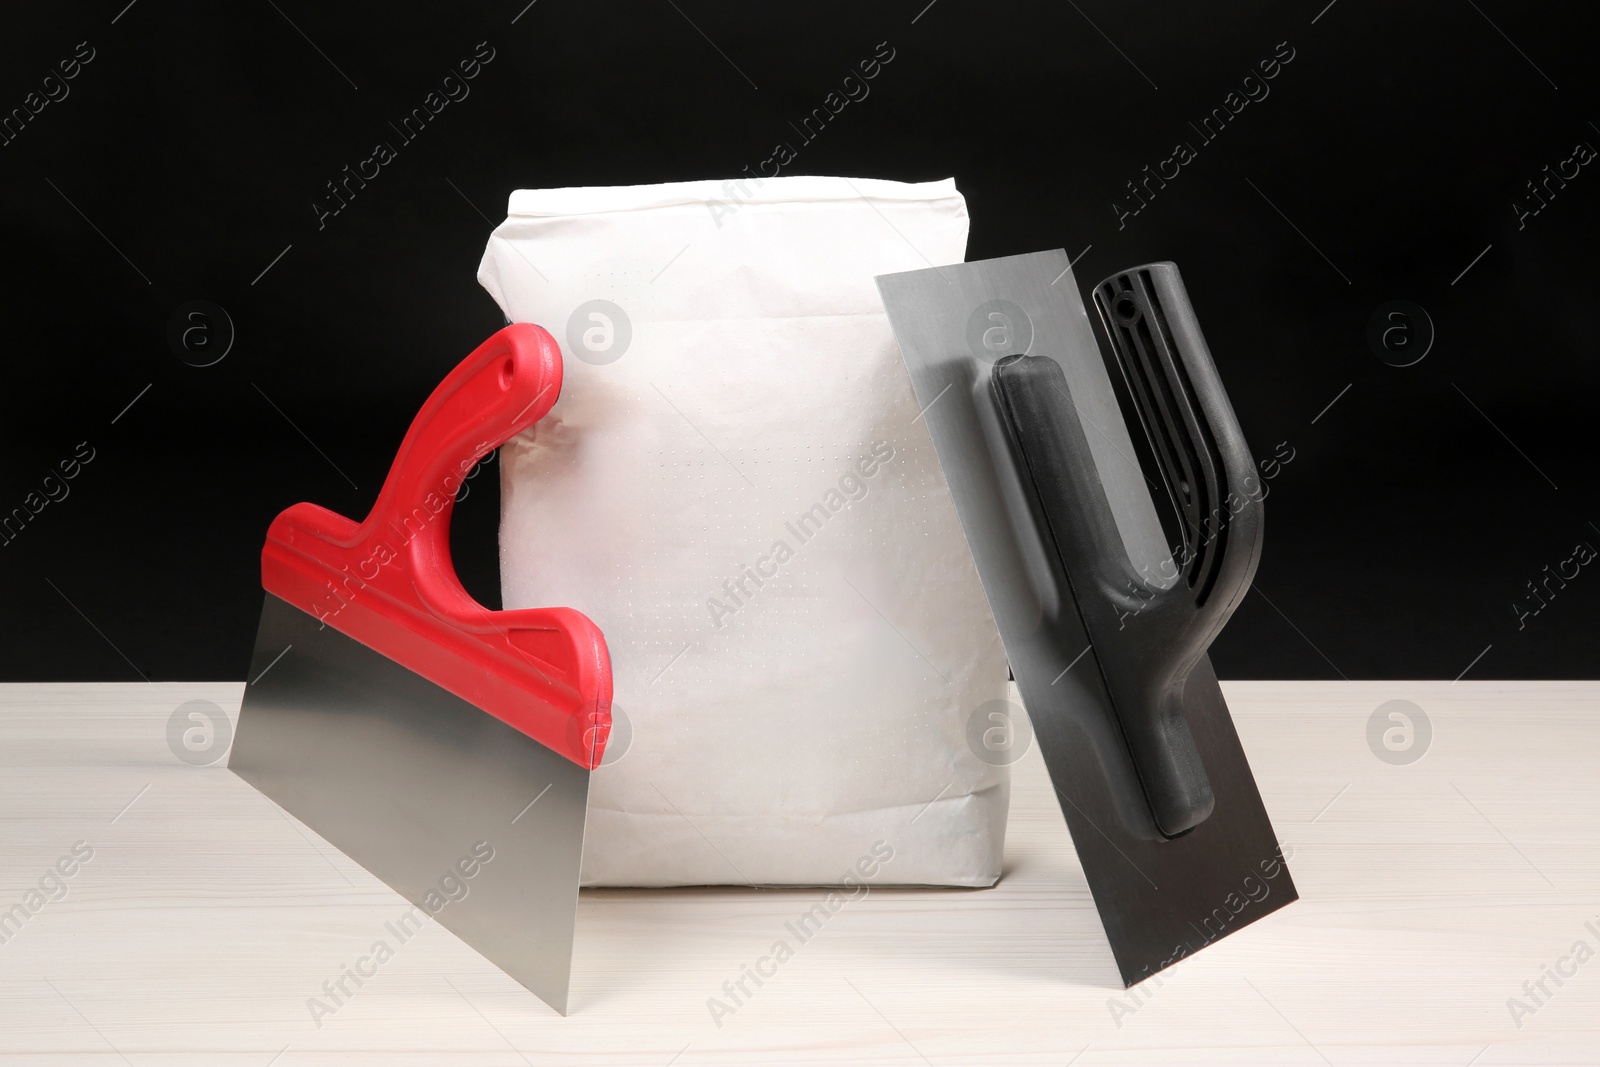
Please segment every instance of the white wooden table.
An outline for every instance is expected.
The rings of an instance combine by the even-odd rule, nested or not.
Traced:
[[[31,899],[41,904],[0,947],[0,1064],[386,1065],[1009,1064],[1600,1064],[1600,960],[1570,956],[1577,941],[1600,953],[1600,683],[1461,682],[1225,683],[1225,688],[1303,900],[1179,964],[1135,997],[1123,992],[1037,751],[1017,765],[1004,880],[987,891],[878,890],[846,907],[733,1014],[714,1023],[707,1005],[824,893],[746,889],[583,892],[570,1017],[563,1020],[439,926],[426,927],[319,1026],[307,1006],[409,906],[221,766],[188,767],[169,751],[166,722],[179,703],[200,697],[236,712],[242,684],[0,685],[0,912]],[[1432,720],[1432,746],[1418,763],[1391,766],[1368,749],[1367,718],[1390,699],[1413,700]]]

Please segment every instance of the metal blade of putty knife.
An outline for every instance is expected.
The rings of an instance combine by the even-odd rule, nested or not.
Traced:
[[[1172,264],[1152,264],[1119,273],[1097,287],[1095,301],[1106,347],[1098,341],[1062,250],[879,276],[877,283],[999,629],[1021,694],[1124,983],[1131,985],[1298,898],[1206,651],[1248,588],[1259,557],[1264,491],[1179,277]]]
[[[483,455],[545,416],[561,391],[562,364],[558,346],[542,328],[518,323],[495,334],[444,379],[413,422],[369,517],[359,524],[309,503],[290,507],[271,524],[261,561],[266,600],[229,765],[239,775],[564,1015],[567,1007],[590,771],[600,763],[610,726],[611,670],[604,638],[589,619],[568,607],[488,611],[465,594],[449,560],[451,508],[465,476]]]

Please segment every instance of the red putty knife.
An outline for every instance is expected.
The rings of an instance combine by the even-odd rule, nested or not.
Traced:
[[[464,592],[448,552],[450,516],[461,482],[480,457],[545,416],[560,394],[563,361],[556,342],[538,326],[517,323],[496,333],[450,373],[416,415],[369,516],[360,524],[307,502],[288,508],[271,524],[261,558],[265,603],[230,761],[231,769],[564,1015],[567,1003],[590,771],[601,762],[611,720],[612,677],[606,643],[595,623],[570,607],[488,611]]]

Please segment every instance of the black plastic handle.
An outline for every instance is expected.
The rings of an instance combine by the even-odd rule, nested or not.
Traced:
[[[1248,590],[1259,562],[1263,525],[1263,486],[1175,263],[1159,262],[1120,272],[1095,287],[1094,302],[1166,488],[1169,514],[1176,513],[1178,538],[1173,553],[1205,621],[1207,647]]]
[[[1148,447],[1147,480],[1164,488],[1166,500],[1154,500],[1174,538],[1173,571],[1152,580],[1130,561],[1060,364],[1045,356],[1012,355],[999,360],[991,371],[991,390],[1047,543],[1053,543],[1083,620],[1156,826],[1169,838],[1186,832],[1210,816],[1215,799],[1185,716],[1185,690],[1191,672],[1248,588],[1259,556],[1262,522],[1260,482],[1175,266],[1160,262],[1120,273],[1098,286],[1095,295],[1121,381],[1123,400],[1143,428]]]

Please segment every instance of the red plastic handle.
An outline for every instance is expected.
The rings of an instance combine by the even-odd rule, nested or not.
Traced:
[[[603,635],[591,620],[572,608],[488,611],[461,587],[449,555],[449,524],[455,497],[466,475],[483,455],[541,419],[557,400],[563,380],[559,346],[545,330],[527,323],[502,328],[457,366],[432,393],[410,427],[370,515],[360,524],[311,503],[286,508],[272,523],[262,555],[262,582],[268,591],[495,716],[588,770],[599,765],[611,724],[612,674]]]

